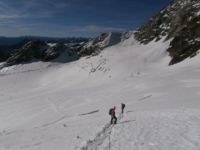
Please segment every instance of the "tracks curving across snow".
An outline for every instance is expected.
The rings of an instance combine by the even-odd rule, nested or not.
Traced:
[[[110,136],[112,132],[112,130],[115,125],[108,124],[98,133],[97,133],[96,137],[92,140],[88,140],[86,145],[81,148],[81,150],[98,150],[98,146],[99,147],[103,144],[106,139],[108,139],[110,142]],[[123,115],[121,113],[118,118],[118,121],[122,119]]]

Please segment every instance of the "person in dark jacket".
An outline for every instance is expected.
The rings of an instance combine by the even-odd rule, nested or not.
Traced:
[[[117,119],[115,111],[116,109],[115,105],[111,112],[111,124],[114,124],[112,123],[116,124],[117,123]],[[114,122],[113,123],[113,121],[114,121]]]
[[[125,104],[123,103],[121,103],[121,111],[122,115],[124,112]]]

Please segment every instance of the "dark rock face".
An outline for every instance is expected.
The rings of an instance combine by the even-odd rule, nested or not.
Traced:
[[[7,52],[3,50],[2,52],[0,49],[0,62],[3,62],[7,60],[10,56],[11,55]]]
[[[200,49],[200,16],[195,18],[194,18],[186,24],[186,26],[182,28],[179,32],[171,42],[170,44],[170,48],[168,50],[172,59],[170,63],[170,65],[177,63],[189,57],[191,57],[195,56]],[[198,21],[199,23],[197,23]]]
[[[28,42],[21,41],[23,42],[17,43],[19,44],[7,45],[0,45],[0,62],[4,62],[9,58],[11,57],[13,53],[15,53],[17,49],[21,48],[23,45],[27,43]],[[0,39],[1,41],[1,37]]]
[[[200,16],[200,1],[198,0],[176,0],[176,1],[164,9],[161,10],[158,14],[151,18],[148,22],[138,29],[138,30],[135,34],[136,39],[141,42],[141,43],[146,44],[153,40],[159,41],[164,35],[166,38],[166,40],[171,40],[170,48],[167,50],[172,58],[171,62],[169,64],[171,65],[179,62],[185,59],[186,58],[194,56],[196,53],[200,48],[199,42],[200,34],[199,36]]]
[[[33,41],[29,42],[26,44],[21,48],[17,50],[16,51],[13,55],[6,60],[6,62],[3,67],[14,65],[22,63],[28,63],[32,61],[38,60],[45,61],[51,61],[57,58],[65,52],[67,51],[67,58],[65,59],[69,59],[69,57],[72,62],[76,57],[77,60],[77,54],[69,49],[68,47],[63,44],[59,43],[53,46],[49,46],[47,43],[42,41],[36,40],[37,41]],[[59,60],[62,61],[64,60]],[[72,59],[73,57],[74,59]],[[57,61],[59,61],[58,59]]]
[[[93,45],[93,46],[86,47],[82,47],[77,51],[79,51],[79,55],[82,57],[91,55],[95,55],[99,54],[99,52],[103,49],[97,46]]]
[[[10,66],[15,64],[24,63],[30,61],[32,61],[34,59],[41,59],[43,56],[44,51],[47,49],[48,49],[48,45],[44,42],[40,41],[36,40],[38,41],[33,41],[29,42],[26,44],[9,58],[8,58],[6,62],[6,66]]]
[[[76,55],[73,57],[77,59],[77,54],[74,52],[70,51],[70,50],[74,50],[84,43],[88,42],[90,40],[87,38],[58,38],[42,37],[26,36],[24,37],[8,37],[0,37],[0,62],[3,62],[4,65],[1,65],[0,68],[17,64],[22,63],[27,63],[34,60],[49,61],[55,59],[64,52],[63,49],[69,50],[68,52],[70,58],[70,55]],[[64,44],[58,44],[53,47],[50,46],[46,43],[66,43]],[[65,58],[64,56],[62,62],[63,62]]]
[[[61,44],[59,43],[54,46],[50,47],[45,51],[43,53],[43,57],[41,59],[44,61],[49,61],[55,59],[63,53],[67,48],[64,44]]]

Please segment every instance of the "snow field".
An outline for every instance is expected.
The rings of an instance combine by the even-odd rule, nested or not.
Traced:
[[[199,55],[174,66],[167,66],[170,59],[166,51],[170,42],[152,42],[147,45],[140,45],[132,37],[115,46],[109,47],[97,56],[86,58],[86,57],[74,62],[65,64],[59,63],[47,63],[37,62],[5,68],[0,74],[0,150],[85,150],[101,149],[124,150],[157,150],[179,150],[195,150],[199,149],[200,144],[199,135],[200,113],[199,108],[200,82],[199,75],[200,71],[199,66]],[[108,111],[110,107],[117,106],[117,114],[120,115],[120,105],[122,101],[126,104],[125,113],[116,126],[109,126],[110,117]]]

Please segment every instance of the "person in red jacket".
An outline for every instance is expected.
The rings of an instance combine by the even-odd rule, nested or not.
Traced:
[[[117,123],[117,119],[115,111],[116,109],[115,105],[111,112],[111,124],[114,124],[112,123],[116,124]],[[113,123],[113,121],[114,121],[114,122]]]

